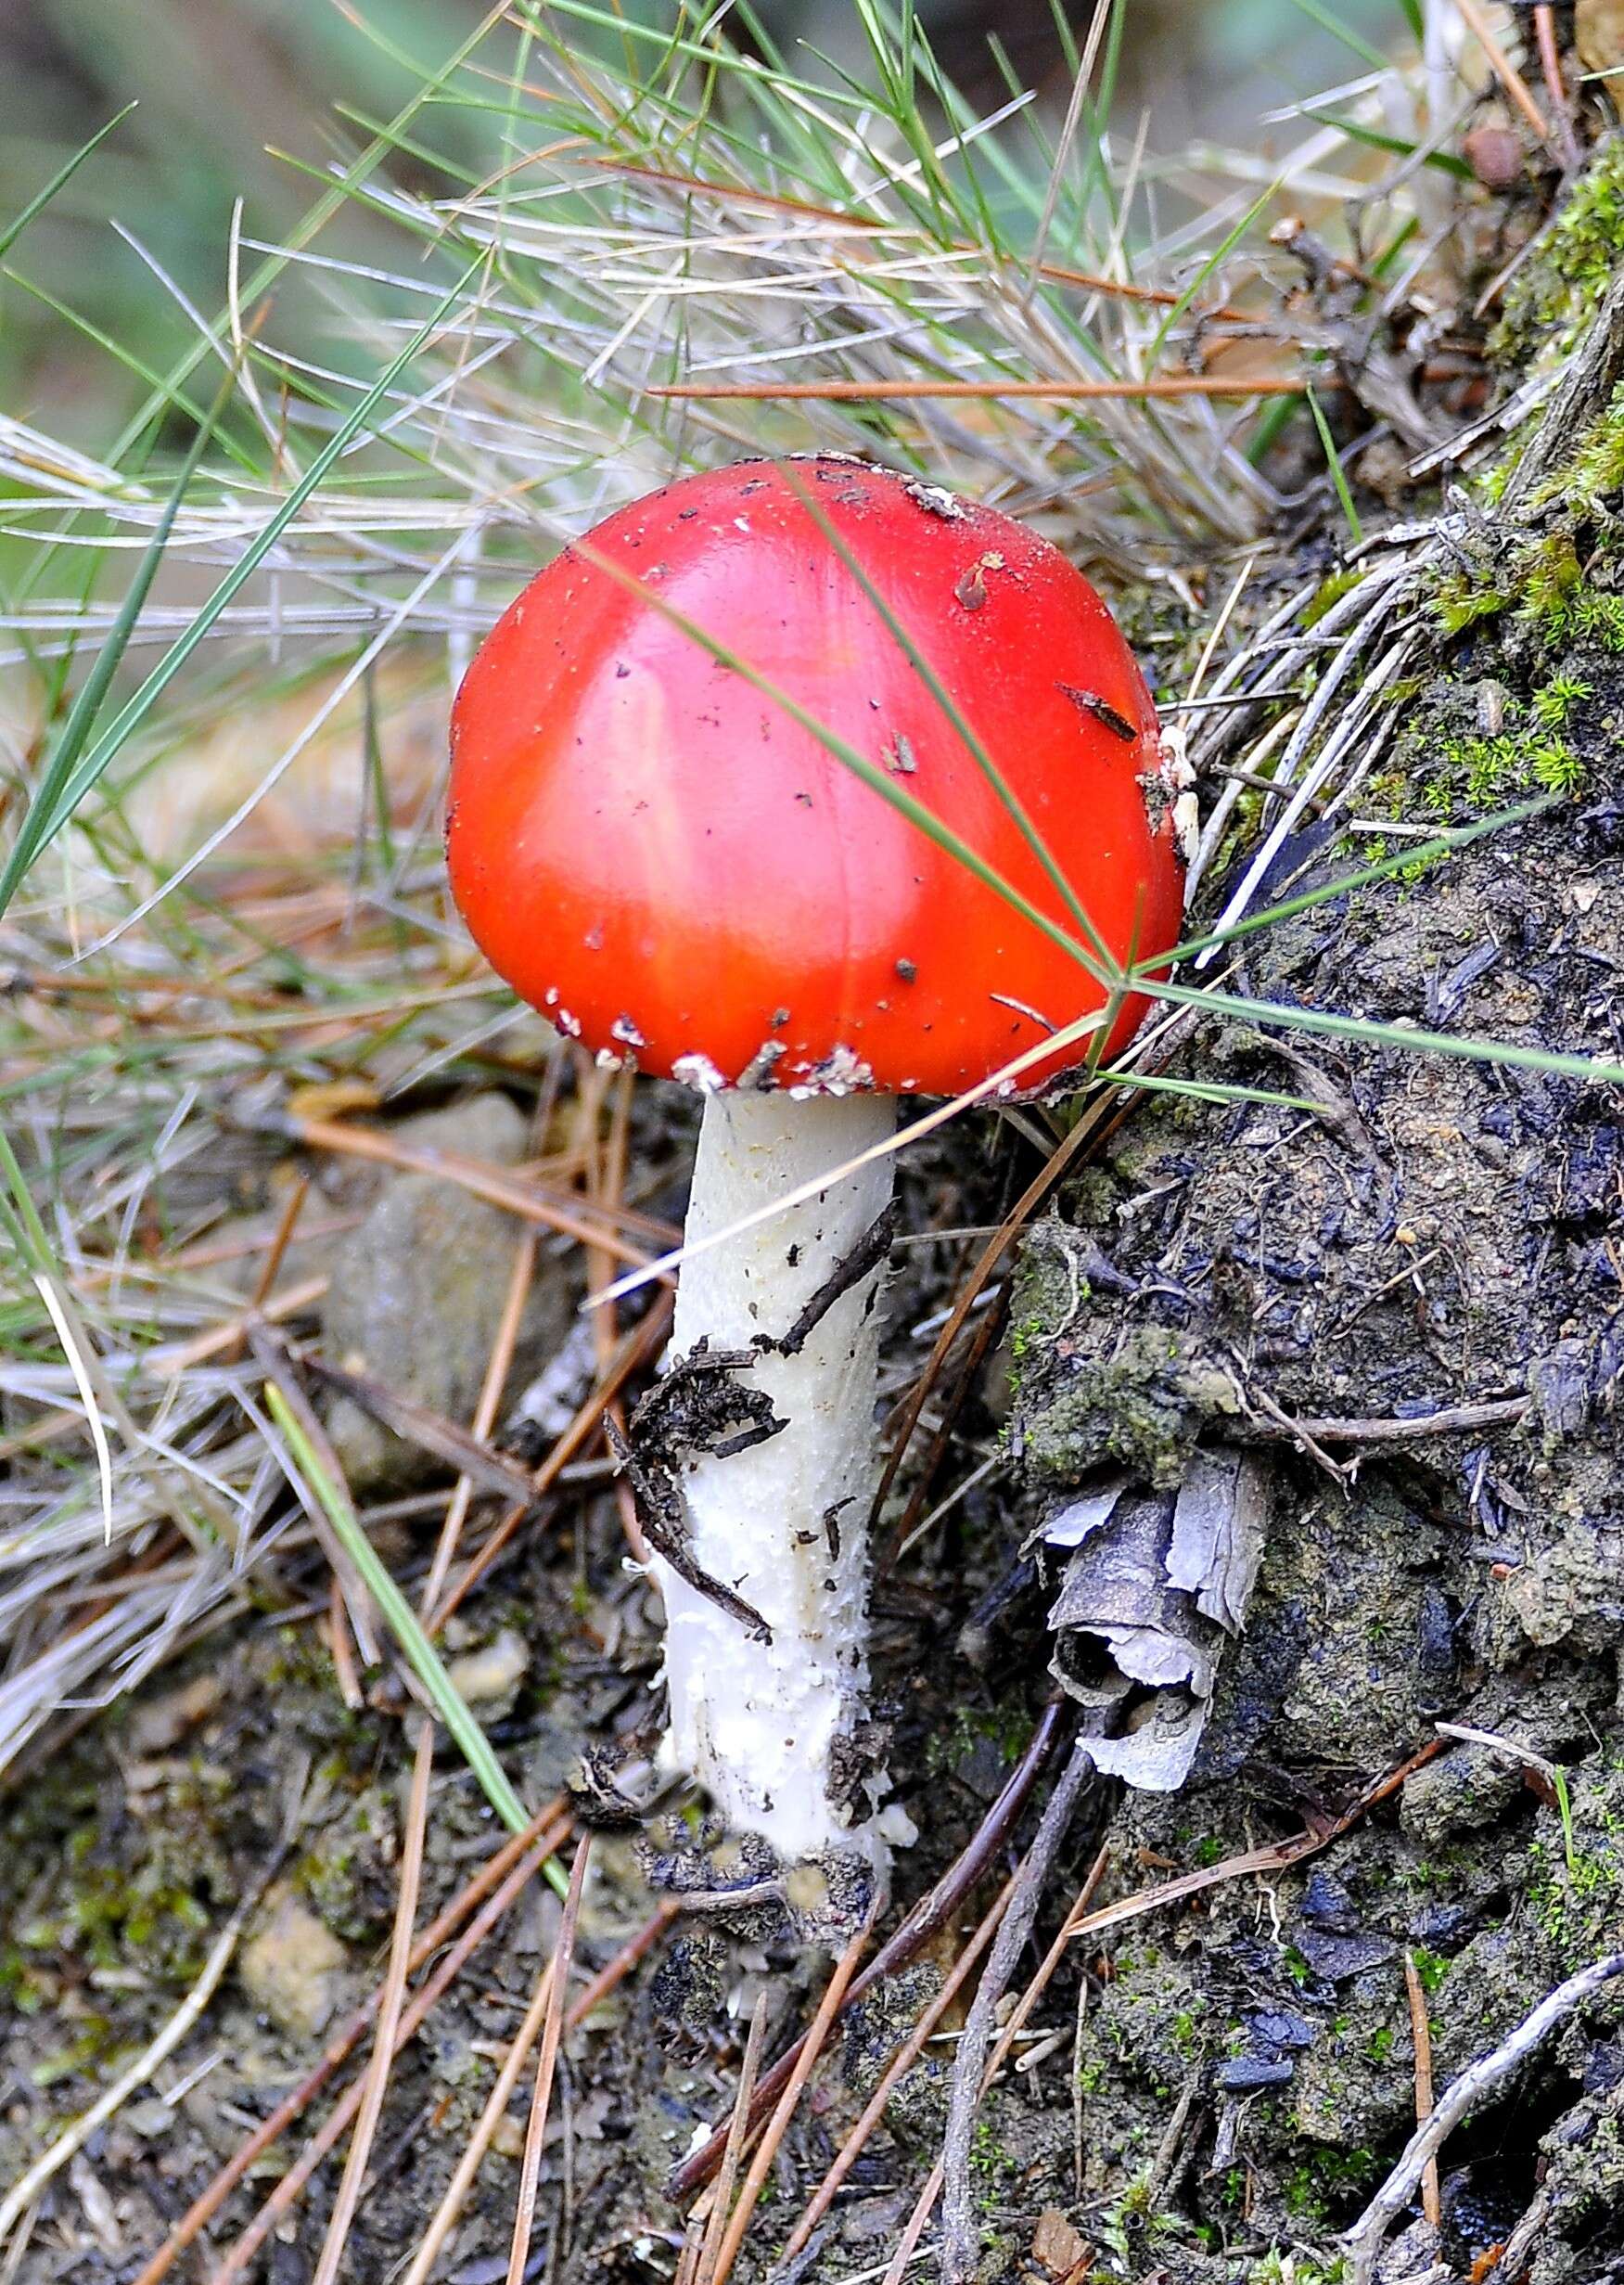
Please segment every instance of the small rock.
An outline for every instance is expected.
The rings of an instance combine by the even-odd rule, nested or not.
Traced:
[[[1082,2261],[1090,2250],[1088,2242],[1060,2208],[1048,2208],[1041,2214],[1035,2227],[1030,2250],[1032,2258],[1054,2278],[1064,2277]]]
[[[219,1674],[206,1671],[184,1685],[137,1707],[131,1715],[124,1739],[132,1753],[143,1758],[170,1752],[188,1731],[199,1725],[220,1704],[225,1687]]]
[[[1289,2084],[1294,2074],[1294,2065],[1288,2058],[1255,2053],[1247,2053],[1228,2059],[1221,2063],[1215,2075],[1215,2084],[1225,2092],[1243,2092]]]
[[[1400,1797],[1400,1824],[1406,1835],[1426,1849],[1436,1849],[1465,1833],[1493,1826],[1523,1791],[1523,1768],[1515,1759],[1479,1746],[1461,1745],[1413,1773],[1406,1781]]]
[[[336,1248],[323,1316],[324,1352],[332,1362],[383,1381],[394,1395],[463,1425],[478,1402],[503,1313],[518,1226],[513,1217],[438,1175],[410,1174],[391,1176],[356,1228]],[[334,1403],[326,1424],[352,1492],[409,1484],[443,1470],[442,1466],[386,1429],[346,1398]],[[514,1360],[515,1378],[522,1381],[564,1340],[572,1316],[572,1300],[561,1277],[549,1273],[543,1257],[532,1287]],[[505,1103],[502,1123],[519,1116],[505,1099]]]
[[[524,1158],[528,1135],[526,1118],[508,1096],[494,1090],[459,1098],[432,1111],[420,1113],[399,1123],[392,1131],[396,1141],[415,1150],[429,1150],[499,1166],[517,1166]]]
[[[256,1933],[245,1944],[238,1959],[238,1976],[251,2001],[287,2033],[312,2037],[321,2031],[337,2007],[349,1958],[344,1946],[286,1883],[278,1883],[267,1897]]]
[[[1346,1887],[1323,1868],[1316,1868],[1309,1877],[1300,1906],[1301,1917],[1314,1927],[1331,1932],[1348,1935],[1358,1928],[1358,1911]]]
[[[1503,191],[1515,183],[1523,173],[1524,157],[1520,137],[1508,127],[1487,123],[1469,132],[1463,139],[1463,152],[1477,179],[1487,188]]]
[[[1314,1974],[1333,1983],[1343,1982],[1395,1959],[1398,1947],[1388,1940],[1376,1934],[1337,1935],[1303,1930],[1297,1938],[1298,1948]]]
[[[520,2120],[509,2114],[504,2114],[497,2122],[492,2135],[490,2147],[496,2155],[516,2162],[522,2157],[526,2137],[526,2127]]]
[[[448,1677],[468,1706],[483,1706],[508,1710],[529,1666],[530,1653],[522,1638],[512,1629],[503,1629],[492,1642],[449,1662]]]
[[[1614,70],[1624,62],[1624,0],[1578,0],[1574,17],[1574,42],[1580,61],[1586,71],[1597,72]]]

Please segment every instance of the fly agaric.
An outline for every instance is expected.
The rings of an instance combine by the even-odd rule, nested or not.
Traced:
[[[867,1547],[876,1482],[878,1313],[893,1176],[888,1151],[736,1232],[732,1226],[889,1141],[901,1096],[960,1093],[1106,1003],[1097,960],[1153,959],[1176,941],[1183,905],[1178,794],[1145,684],[1100,597],[1056,549],[1007,518],[880,468],[832,455],[686,477],[617,512],[533,578],[477,653],[454,705],[447,837],[452,889],[477,943],[516,991],[586,1047],[700,1091],[703,1106],[669,1370],[629,1460],[664,1601],[671,1750],[734,1829],[763,1835],[790,1865],[850,1849],[883,1861],[882,1776],[865,1749]],[[1093,969],[850,768],[791,707],[894,779],[1062,933],[1080,937],[1074,913],[908,647],[1004,779],[1094,931]],[[1076,1035],[1021,1072],[1023,1089],[1056,1077],[1095,1046]],[[1106,1052],[1127,1041],[1144,1005],[1129,997],[1110,1025]]]

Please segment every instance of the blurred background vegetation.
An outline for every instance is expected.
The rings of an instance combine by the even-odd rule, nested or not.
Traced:
[[[134,364],[158,368],[196,337],[177,297],[214,310],[222,300],[234,203],[244,200],[243,231],[274,239],[310,205],[311,172],[348,154],[489,11],[482,0],[9,0],[0,14],[0,216],[17,212],[90,134],[133,99],[139,105],[12,251],[0,284],[0,404],[68,441],[94,444],[146,387]],[[1407,30],[1401,0],[1130,0],[1117,122],[1130,137],[1150,106],[1152,151],[1175,152],[1234,133],[1266,164],[1270,133],[1290,140],[1289,122],[1259,131],[1258,121],[1362,70],[1361,47],[1389,45]],[[920,0],[916,12],[945,71],[977,105],[994,106],[1014,83],[1039,88],[1057,113],[1068,96],[1067,39],[1081,40],[1091,12],[1084,0]],[[830,71],[854,60],[863,45],[854,0],[759,0],[762,32]],[[441,105],[432,121],[434,148],[478,173],[501,164],[504,121],[494,112]],[[285,342],[303,331],[343,363],[318,283],[307,276],[279,287],[276,330]],[[431,164],[396,157],[396,181],[431,194],[443,186]],[[352,210],[343,222],[343,250],[365,255],[365,219]],[[123,353],[100,353],[66,310]],[[730,33],[748,47],[749,25],[735,9]],[[578,19],[570,37],[593,36]]]

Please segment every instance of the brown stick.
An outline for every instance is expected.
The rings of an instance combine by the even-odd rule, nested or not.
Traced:
[[[517,1215],[607,1251],[628,1265],[640,1266],[649,1259],[646,1250],[620,1236],[620,1226],[635,1226],[659,1242],[669,1242],[677,1235],[671,1226],[628,1208],[596,1209],[578,1193],[561,1194],[485,1163],[453,1153],[412,1148],[385,1134],[337,1122],[293,1116],[279,1130],[302,1147],[366,1159],[408,1171],[436,1175]]]
[[[352,2082],[249,2224],[211,2273],[210,2285],[226,2285],[242,2274],[283,2216],[299,2199],[314,2172],[349,2126],[360,2104],[363,2082]],[[522,1859],[413,1997],[402,2017],[395,2043],[396,2054],[409,2042],[473,1953],[569,1830],[566,1820],[554,1834],[547,1835]]]
[[[1014,1879],[1006,1882],[942,1984],[891,2060],[866,2105],[786,2240],[775,2266],[786,2269],[810,2240],[881,2120],[893,2088],[914,2062],[995,1933],[1015,1889]]]
[[[1068,1919],[1065,1932],[1068,1941],[1113,1927],[1252,1873],[1280,1871],[1323,1851],[1375,1807],[1397,1792],[1413,1774],[1445,1751],[1448,1741],[1440,1737],[1367,1786],[1338,1817],[1277,1842],[1246,1852],[1215,1866],[1196,1870],[1099,1909]]]
[[[408,1977],[412,1934],[422,1865],[434,1743],[433,1723],[426,1718],[419,1722],[408,1816],[389,1964],[378,2014],[374,2050],[365,2076],[354,2132],[314,2275],[313,2285],[335,2285],[361,2192],[389,2082],[395,2038]]]
[[[1414,2104],[1417,2125],[1425,2125],[1432,2114],[1434,2104],[1433,2058],[1426,1992],[1413,1955],[1406,1949],[1403,1964],[1414,2057]],[[1435,2228],[1441,2224],[1442,2214],[1438,2156],[1435,2152],[1428,2157],[1422,2177],[1422,2202],[1425,2219]]]
[[[872,1918],[857,1932],[838,1962],[808,2032],[799,2045],[799,2051],[781,2097],[762,2136],[740,2189],[735,2207],[724,2230],[710,2285],[725,2285],[752,2220],[761,2190],[812,2071],[840,2010],[872,1928]]]
[[[1563,76],[1551,0],[1539,0],[1533,10],[1537,45],[1544,82],[1552,102],[1554,123],[1560,146],[1560,153],[1565,172],[1574,172],[1581,163],[1581,155],[1574,130],[1570,105]]]
[[[970,2174],[972,2134],[980,2101],[991,2075],[983,2068],[995,2026],[993,2016],[1034,1927],[1051,1871],[1081,1797],[1095,1771],[1089,1739],[1078,1739],[1055,1785],[1036,1834],[1017,1873],[1012,1903],[1001,1925],[965,2029],[956,2060],[942,2153],[942,2180],[946,2191],[941,2263],[942,2285],[969,2285],[980,2251],[980,2233],[975,2217]],[[1008,2028],[997,2046],[1000,2057],[1013,2045],[1014,2031]],[[1057,1937],[1052,1948],[1055,1966],[1064,1953],[1064,1938]]]
[[[1491,69],[1541,142],[1550,142],[1552,133],[1527,83],[1492,32],[1478,0],[1454,0],[1458,11],[1477,41]]]
[[[543,1496],[599,1426],[610,1403],[638,1368],[656,1354],[670,1327],[673,1297],[669,1290],[659,1295],[646,1315],[621,1337],[612,1363],[531,1479],[528,1498],[513,1505],[445,1595],[427,1624],[429,1634],[437,1633],[505,1548],[535,1502]]]
[[[738,2166],[745,2147],[749,2109],[754,2091],[766,2024],[767,1995],[764,1989],[758,1996],[748,2035],[727,2139],[693,2271],[693,2285],[717,2285],[717,2271]],[[779,2265],[788,2257],[787,2249]]]

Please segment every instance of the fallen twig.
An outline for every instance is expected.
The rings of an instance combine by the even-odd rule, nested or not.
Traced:
[[[1067,1834],[1079,1800],[1095,1767],[1088,1739],[1078,1739],[1045,1809],[1039,1829],[1017,1876],[1013,1893],[967,2019],[955,2063],[942,2159],[945,2210],[941,2260],[942,2285],[967,2285],[977,2267],[980,2247],[970,2179],[971,2141],[983,2085],[984,2065],[998,2007],[1033,1927],[1052,1867]]]
[[[1127,1922],[1147,1912],[1183,1901],[1247,1874],[1282,1871],[1325,1849],[1373,1809],[1398,1791],[1411,1775],[1445,1751],[1444,1740],[1436,1739],[1366,1787],[1340,1816],[1321,1826],[1308,1828],[1284,1841],[1248,1851],[1216,1865],[1183,1874],[1157,1887],[1143,1890],[1095,1911],[1074,1912],[1064,1932],[1068,1941]]]
[[[1478,0],[1454,0],[1459,12],[1478,43],[1496,77],[1500,80],[1511,100],[1541,142],[1551,141],[1551,131],[1527,83],[1494,34]]]
[[[914,2062],[996,1932],[1015,1890],[1014,1879],[1006,1882],[935,1996],[927,2006],[885,2070],[869,2100],[786,2240],[778,2260],[777,2272],[781,2277],[809,2242],[881,2119],[894,2087]]]
[[[759,1994],[747,2037],[734,2108],[726,2141],[693,2273],[693,2285],[716,2285],[717,2274],[739,2163],[746,2142],[750,2104],[756,2083],[766,2024],[767,1996],[765,1989]]]
[[[761,2189],[808,2081],[843,2005],[859,1960],[872,1930],[872,1919],[858,1930],[837,1963],[809,2030],[801,2041],[782,2094],[756,2150],[722,2238],[709,2285],[725,2285],[751,2221]]]
[[[1572,1976],[1554,1990],[1498,2047],[1465,2068],[1445,2090],[1430,2117],[1416,2130],[1398,2162],[1356,2224],[1342,2239],[1350,2264],[1349,2285],[1371,2285],[1379,2251],[1387,2231],[1413,2195],[1426,2166],[1457,2125],[1525,2061],[1563,2021],[1615,1978],[1624,1973],[1624,1951],[1608,1955]]]
[[[359,2043],[380,2005],[381,1993],[375,1993],[351,2014],[330,2038],[318,2061],[221,2168],[134,2280],[134,2285],[159,2285],[181,2253],[194,2241],[258,2159],[299,2119]],[[531,1852],[534,1859],[513,1889],[515,1895],[569,1829],[557,1796],[532,1818],[525,1832],[505,1842],[426,1930],[411,1950],[409,1973],[420,1968]]]
[[[297,2202],[313,2174],[353,2120],[362,2098],[362,2081],[356,2081],[349,2087],[243,2232],[212,2272],[209,2285],[225,2285],[241,2276],[282,2217]],[[550,1858],[556,1839],[547,1834],[517,1866],[412,1998],[402,2017],[394,2046],[396,2055],[416,2035],[428,2013],[459,1975],[467,1959],[532,1878]]]
[[[543,2149],[561,2035],[568,1979],[572,1960],[582,1892],[591,1853],[592,1835],[582,1836],[574,1859],[555,1950],[536,2076],[521,2161],[516,2216],[506,2285],[523,2285],[529,2259]]]
[[[1432,2047],[1426,1991],[1413,1953],[1406,1949],[1404,1957],[1405,1986],[1413,2035],[1415,2113],[1418,2125],[1425,2126],[1434,2112],[1434,2094]],[[1423,2211],[1426,2221],[1436,2229],[1441,2223],[1442,2210],[1437,2152],[1428,2157],[1421,2178]]]

